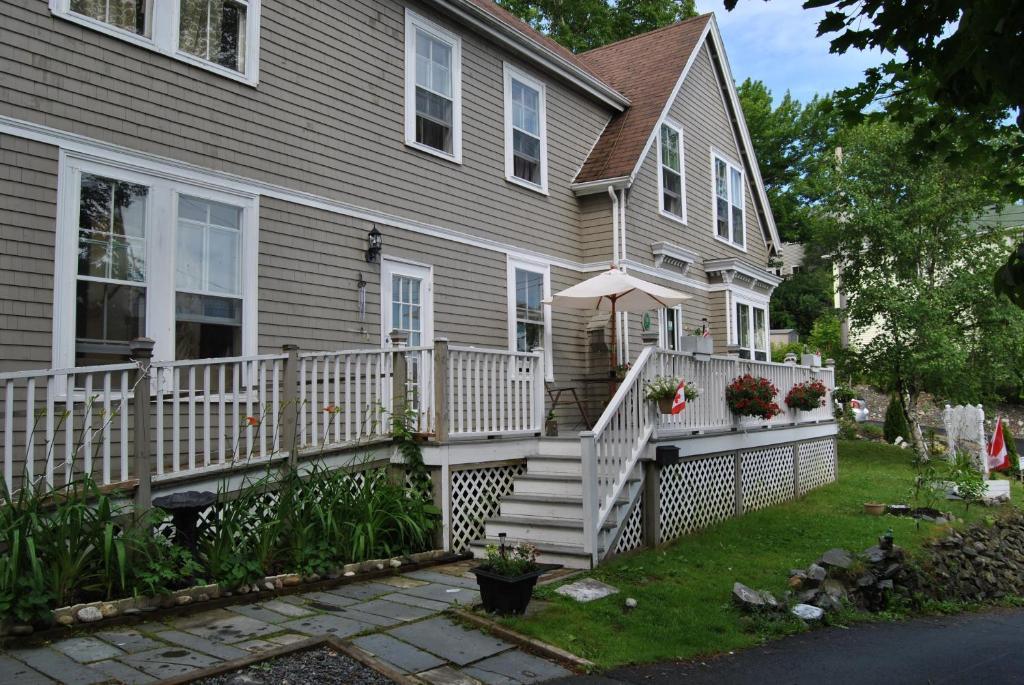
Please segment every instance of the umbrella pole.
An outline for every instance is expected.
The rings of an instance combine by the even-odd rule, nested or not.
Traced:
[[[617,328],[616,305],[617,298],[612,297],[611,300],[612,327],[611,336],[610,363],[612,373],[614,374],[617,366],[616,362],[617,354]]]

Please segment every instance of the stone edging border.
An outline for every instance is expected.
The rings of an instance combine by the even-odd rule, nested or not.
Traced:
[[[417,685],[418,682],[396,671],[368,654],[348,643],[334,636],[327,636],[312,637],[289,645],[285,645],[238,659],[159,681],[158,685],[186,685],[207,678],[221,675],[246,668],[262,662],[323,646],[329,647],[349,657],[387,677],[399,685]]]
[[[158,604],[148,611],[120,613],[91,622],[75,622],[69,625],[56,624],[49,628],[24,636],[0,634],[0,648],[7,648],[14,645],[27,646],[65,637],[72,631],[86,629],[90,631],[150,621],[155,616],[180,616],[240,604],[247,604],[264,599],[329,589],[345,585],[398,575],[407,572],[463,560],[470,558],[469,553],[453,553],[439,550],[410,554],[407,562],[392,567],[389,559],[367,561],[356,564],[366,569],[355,573],[309,582],[282,585],[271,590],[225,593],[220,592],[217,585],[186,588],[159,600],[165,602],[170,599],[168,607]],[[136,608],[140,601],[153,601],[153,598],[127,598],[65,607],[53,610],[56,618],[58,612],[76,611],[87,606],[122,603]],[[179,604],[174,598],[182,595],[191,596],[205,594],[207,599]],[[216,594],[208,594],[210,588],[217,588]],[[268,577],[272,579],[294,574]]]
[[[513,643],[527,651],[539,656],[555,661],[575,672],[589,672],[595,669],[595,663],[537,639],[523,635],[504,626],[497,622],[473,612],[453,607],[444,612],[475,626],[495,636]]]

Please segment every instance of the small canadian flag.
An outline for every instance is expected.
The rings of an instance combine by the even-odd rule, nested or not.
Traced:
[[[1008,470],[1011,465],[1005,441],[1001,416],[997,421],[996,427],[991,441],[988,448],[988,465],[990,471],[999,471]]]
[[[681,379],[676,391],[671,409],[671,414],[675,415],[680,413],[686,408],[686,394],[685,396],[686,383],[685,379]]]

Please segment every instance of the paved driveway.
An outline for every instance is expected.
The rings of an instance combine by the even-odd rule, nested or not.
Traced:
[[[703,662],[670,663],[618,669],[599,676],[568,678],[556,682],[562,685],[696,685],[709,684],[748,685],[843,685],[877,684],[894,685],[941,684],[1004,685],[1024,683],[1024,609],[1013,609],[952,617],[919,619],[898,623],[861,624],[849,629],[835,628],[815,631],[773,642],[765,646],[723,656]]]

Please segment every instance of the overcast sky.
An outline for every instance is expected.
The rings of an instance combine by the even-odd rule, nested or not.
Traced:
[[[740,0],[732,12],[725,11],[723,0],[696,0],[699,12],[714,11],[725,42],[731,68],[737,84],[748,77],[765,82],[777,101],[787,89],[800,101],[806,101],[817,93],[827,93],[859,82],[865,68],[879,64],[883,60],[878,52],[851,51],[843,55],[829,54],[829,37],[816,37],[817,24],[825,10],[803,10],[801,0]]]

